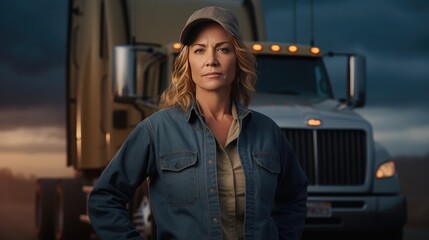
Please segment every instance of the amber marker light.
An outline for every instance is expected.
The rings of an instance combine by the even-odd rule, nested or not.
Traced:
[[[263,47],[261,44],[253,44],[252,47],[253,50],[257,52],[262,51]]]
[[[310,50],[311,53],[316,55],[320,53],[320,49],[316,47],[312,47]]]
[[[309,126],[316,127],[321,125],[321,120],[317,119],[308,119],[307,121],[307,125]]]
[[[182,44],[180,43],[174,43],[172,46],[173,49],[176,50],[180,50],[182,46]]]
[[[388,178],[394,176],[396,172],[395,165],[394,161],[387,161],[379,166],[376,172],[376,178],[379,179]]]
[[[281,49],[281,47],[279,45],[275,44],[270,46],[271,51],[275,52],[279,52]]]
[[[292,53],[296,53],[298,51],[298,47],[294,45],[290,45],[288,48],[288,51]]]

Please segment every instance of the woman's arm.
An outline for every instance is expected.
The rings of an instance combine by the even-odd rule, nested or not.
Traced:
[[[131,223],[126,204],[130,201],[133,196],[135,191],[147,177],[152,169],[154,160],[152,143],[149,130],[145,122],[142,122],[133,130],[95,184],[94,188],[89,197],[88,208],[91,223],[96,233],[100,239],[141,239],[139,234]]]
[[[276,197],[276,201],[272,216],[275,222],[279,232],[279,239],[290,239],[296,240],[301,239],[301,236],[304,225],[307,212],[306,204],[307,198],[307,188],[308,182],[306,177],[290,145],[282,134],[280,142],[282,143],[281,157],[281,162],[282,170],[278,180],[278,187]]]

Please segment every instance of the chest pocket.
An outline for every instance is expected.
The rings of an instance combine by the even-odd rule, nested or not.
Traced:
[[[258,152],[260,153],[253,153],[252,156],[256,166],[257,174],[257,183],[260,197],[262,202],[269,204],[274,204],[275,196],[277,188],[277,180],[278,176],[281,171],[281,168],[278,155],[269,153]]]
[[[161,178],[166,191],[169,203],[173,205],[178,205],[182,206],[186,205],[190,205],[196,202],[199,196],[198,189],[198,177],[197,154],[196,152],[186,151],[181,152],[175,152],[161,155],[160,158]]]

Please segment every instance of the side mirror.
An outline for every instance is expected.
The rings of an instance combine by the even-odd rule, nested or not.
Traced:
[[[137,97],[136,92],[136,58],[134,46],[130,46],[118,46],[114,47],[113,56],[113,67],[112,65],[113,73],[113,89],[114,97],[115,101],[122,102],[134,102]]]
[[[113,56],[112,76],[113,78],[113,91],[115,102],[134,103],[138,98],[143,98],[142,93],[142,89],[139,89],[142,83],[138,81],[144,82],[144,79],[139,79],[143,74],[151,65],[156,60],[165,55],[160,48],[152,46],[138,45],[122,45],[114,47]],[[140,56],[144,54],[144,58]]]
[[[362,107],[365,105],[366,95],[366,61],[363,55],[354,54],[350,54],[348,57],[348,91],[347,96],[349,104],[355,107]]]

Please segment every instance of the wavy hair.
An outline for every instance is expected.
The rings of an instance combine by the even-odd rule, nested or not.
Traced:
[[[171,107],[177,105],[184,111],[190,107],[195,96],[195,84],[192,79],[191,70],[189,62],[189,46],[184,46],[177,57],[174,64],[172,76],[169,87],[162,93],[160,100],[160,107],[163,108]],[[231,87],[231,98],[236,101],[245,106],[248,106],[254,93],[254,87],[256,80],[256,61],[255,57],[245,44],[241,41],[236,39],[235,37],[231,37],[237,61],[237,66],[236,75]]]

